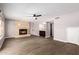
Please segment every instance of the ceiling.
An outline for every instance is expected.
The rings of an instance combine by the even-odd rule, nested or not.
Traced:
[[[51,16],[51,17],[56,16],[58,16],[70,13],[74,12],[78,12],[79,10],[79,4],[77,3],[2,3],[4,4],[0,4],[0,8],[1,6],[3,9],[4,14],[6,18],[12,19],[16,18],[14,19],[19,18],[21,19],[28,18],[30,19],[32,17],[27,17],[33,14],[42,14],[42,17],[46,17]]]

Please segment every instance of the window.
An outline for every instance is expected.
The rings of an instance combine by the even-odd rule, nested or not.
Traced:
[[[2,19],[2,17],[0,17],[0,37],[4,35],[4,23]]]

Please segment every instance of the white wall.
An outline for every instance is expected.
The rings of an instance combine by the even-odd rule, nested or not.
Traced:
[[[53,24],[53,20],[52,17],[42,17],[40,18],[39,18],[35,21],[31,22],[31,34],[34,35],[39,36],[39,32],[40,30],[45,31],[46,31],[46,38],[49,37],[50,37],[50,24],[52,22]],[[41,24],[44,28],[40,28],[39,25]],[[55,29],[53,28],[52,26],[53,30]],[[45,23],[47,24],[43,24],[44,23]],[[47,23],[47,22],[48,22],[49,23]],[[52,33],[53,33],[53,32],[52,31]],[[51,21],[51,22],[50,22],[50,21]]]
[[[46,22],[41,23],[43,22],[39,23],[39,30],[42,31],[46,31]]]
[[[77,38],[72,40],[72,38],[69,38],[71,36],[71,37],[73,37],[73,36],[71,36],[72,33],[70,33],[70,30],[68,30],[70,28],[71,30],[72,30],[72,32],[74,31],[76,31],[76,30],[71,29],[71,28],[74,28],[75,29],[77,27],[78,28],[79,27],[79,12],[76,12],[76,13],[71,13],[71,14],[61,15],[61,16],[59,16],[60,17],[60,19],[54,19],[54,38],[55,40],[63,41],[63,42],[71,42],[72,43],[74,40],[77,41],[77,44],[79,44],[78,40],[79,41],[79,39]],[[74,33],[74,38],[76,37],[76,35],[79,36],[78,34],[75,35]],[[77,32],[79,33],[78,31],[79,31],[79,29],[77,29]],[[76,43],[74,42],[76,44]],[[69,35],[70,35],[70,36]]]
[[[6,20],[6,35],[4,36],[9,37],[15,37],[16,36],[16,32],[15,34],[16,31],[16,28],[15,21],[11,20]]]
[[[31,30],[31,35],[34,35],[39,36],[39,22],[35,21],[36,22],[32,22],[30,23],[31,27],[30,32]]]
[[[48,21],[46,24],[46,38],[50,37],[50,23]]]
[[[69,27],[67,30],[67,38],[68,42],[75,43],[75,44],[79,44],[79,27]]]

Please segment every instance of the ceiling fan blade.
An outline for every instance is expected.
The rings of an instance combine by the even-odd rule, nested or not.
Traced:
[[[34,14],[30,15],[25,16],[27,17],[39,17],[43,15],[40,14]]]
[[[32,16],[25,16],[28,17],[34,17]]]
[[[43,16],[41,15],[37,15],[37,17]]]

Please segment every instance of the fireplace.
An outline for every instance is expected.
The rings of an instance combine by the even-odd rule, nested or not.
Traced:
[[[27,33],[27,29],[19,29],[19,35],[26,35]]]

